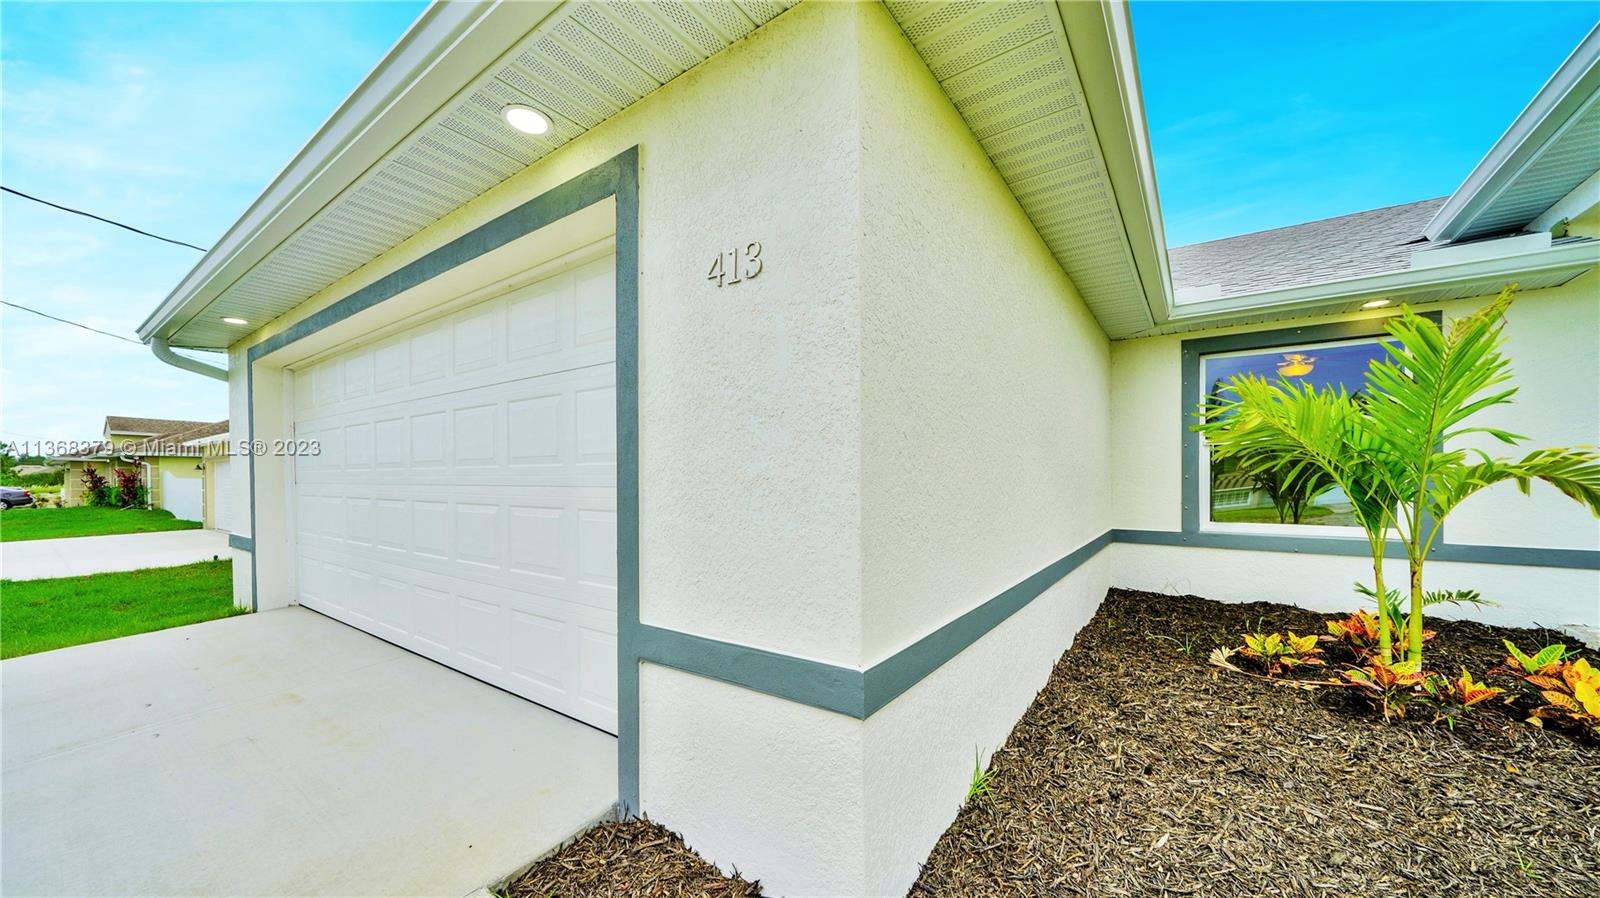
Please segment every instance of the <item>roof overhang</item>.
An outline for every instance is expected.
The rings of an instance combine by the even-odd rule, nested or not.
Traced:
[[[1576,239],[1552,243],[1546,235],[1525,235],[1545,239],[1532,241],[1517,237],[1494,240],[1477,252],[1433,261],[1426,256],[1468,248],[1464,246],[1415,253],[1410,269],[1180,304],[1166,323],[1148,332],[1153,334],[1317,314],[1339,314],[1358,310],[1374,299],[1415,304],[1490,295],[1515,282],[1525,291],[1558,286],[1600,266],[1600,240]],[[1494,244],[1503,244],[1503,252],[1495,252]]]
[[[141,339],[171,335],[309,221],[460,89],[558,6],[559,2],[497,0],[484,3],[433,3],[272,182],[136,331]],[[200,345],[176,341],[193,348],[226,348],[227,343]]]
[[[1600,151],[1600,26],[1596,26],[1567,58],[1426,227],[1425,234],[1431,241],[1462,240],[1524,228],[1593,174]]]
[[[434,4],[227,233],[140,327],[140,337],[198,350],[227,347],[505,178],[751,31],[794,2],[704,5],[504,2]],[[888,7],[962,115],[1103,327],[1114,337],[1135,332],[1159,321],[1171,291],[1126,2],[1021,1],[956,5],[889,2]],[[498,110],[513,101],[555,111],[553,133],[533,142],[494,132]],[[478,168],[466,173],[458,160],[464,152]],[[224,316],[246,319],[248,326],[227,325]]]
[[[1123,0],[1102,3],[1068,2],[1056,3],[1080,70],[1084,90],[1120,216],[1120,223],[1136,268],[1145,306],[1154,321],[1165,320],[1174,296],[1156,178],[1144,110],[1128,4]]]
[[[922,3],[889,1],[887,7],[990,159],[1042,239],[1108,336],[1125,336],[1152,326],[1170,295],[1170,281],[1127,6],[1124,0],[1097,2]]]

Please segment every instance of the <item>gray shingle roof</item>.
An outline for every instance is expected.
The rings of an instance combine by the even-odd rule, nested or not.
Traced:
[[[1408,268],[1410,253],[1427,246],[1422,230],[1447,198],[1442,197],[1170,249],[1169,256],[1174,287],[1180,290],[1219,286],[1225,297],[1394,271]]]
[[[203,447],[181,445],[186,442],[228,433],[229,429],[229,421],[223,420],[167,433],[135,443],[121,451],[125,454],[137,456],[147,455],[168,457],[179,456],[201,456],[205,454]]]
[[[52,456],[56,460],[94,460],[125,456],[130,457],[153,456],[168,457],[205,455],[204,447],[182,446],[183,442],[229,433],[229,420],[214,422],[199,422],[158,419],[141,419],[107,416],[108,430],[117,433],[137,432],[132,426],[163,423],[184,425],[149,438],[129,443],[120,448],[114,448],[111,444],[103,442],[76,453],[69,453]],[[112,429],[111,422],[120,422],[121,426]]]
[[[120,416],[107,416],[105,420],[105,428],[108,433],[142,434],[158,435],[187,430],[207,425],[212,422],[171,419],[160,419]]]

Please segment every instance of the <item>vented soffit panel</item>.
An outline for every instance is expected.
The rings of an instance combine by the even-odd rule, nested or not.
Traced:
[[[1114,337],[1150,328],[1165,301],[1165,252],[1143,133],[1129,44],[1129,83],[1118,83],[1113,50],[1114,24],[1126,13],[1121,4],[1076,4],[1065,18],[1056,3],[1037,0],[953,0],[949,2],[887,0],[887,7],[970,128],[1042,238],[1105,331]],[[1137,256],[1129,235],[1144,238]],[[1082,80],[1087,71],[1095,81],[1087,90]],[[1108,158],[1108,146],[1122,151]]]

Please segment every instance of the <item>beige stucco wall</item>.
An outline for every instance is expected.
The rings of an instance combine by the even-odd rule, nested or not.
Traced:
[[[862,9],[861,74],[861,483],[863,662],[870,667],[1104,533],[1111,526],[1107,437],[1110,349],[1105,335],[945,94],[887,12],[875,3]],[[1099,558],[1079,569],[865,722],[866,894],[902,895],[965,796],[976,752],[986,764],[1105,594],[1110,568]]]

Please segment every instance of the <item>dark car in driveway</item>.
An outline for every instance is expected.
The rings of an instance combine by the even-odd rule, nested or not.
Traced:
[[[0,486],[0,509],[7,509],[15,507],[30,506],[34,504],[34,498],[28,490],[16,487]]]

